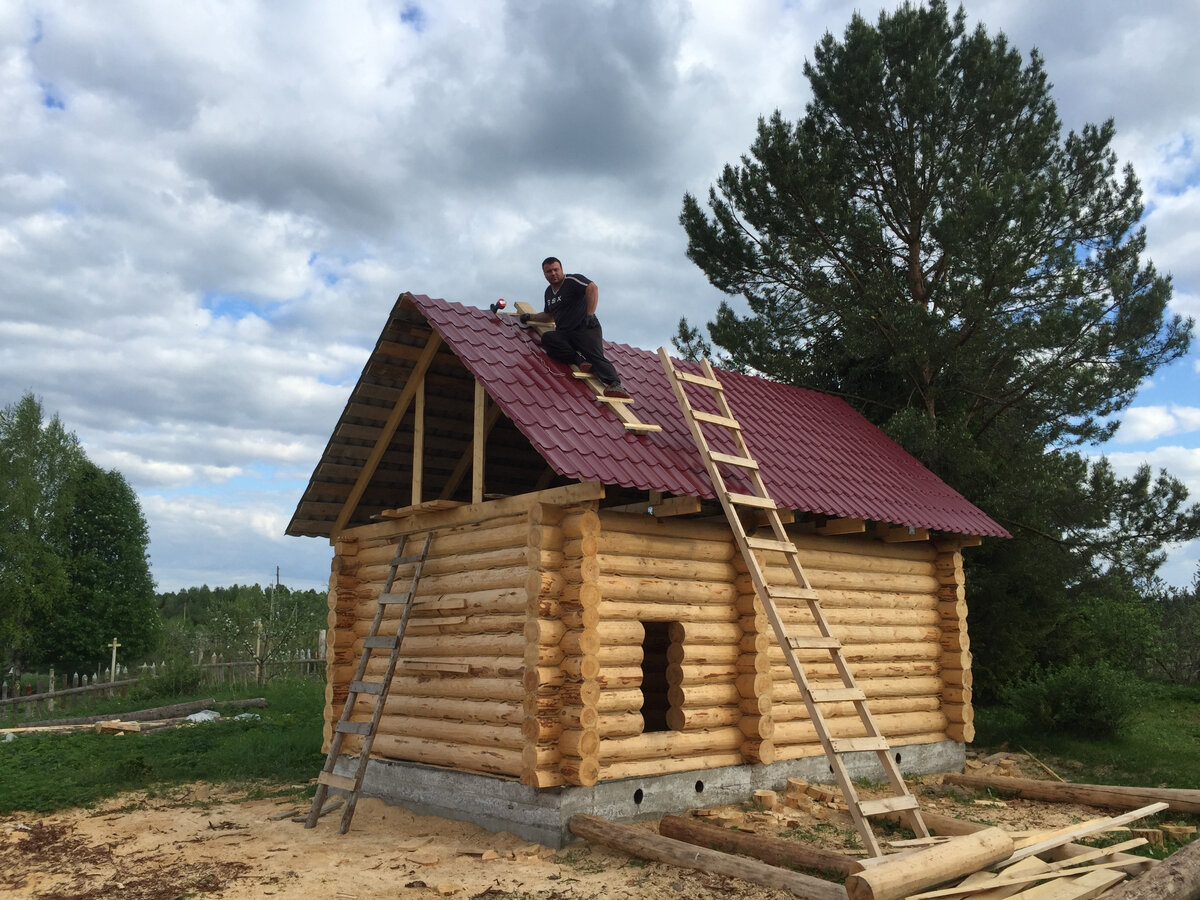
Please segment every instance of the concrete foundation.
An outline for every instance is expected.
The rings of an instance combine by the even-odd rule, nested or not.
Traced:
[[[418,813],[471,822],[493,832],[504,831],[556,849],[574,841],[568,822],[575,813],[586,813],[621,822],[679,814],[692,809],[748,802],[756,789],[782,790],[790,776],[818,783],[833,783],[832,771],[824,756],[776,762],[770,765],[745,765],[607,782],[590,787],[570,786],[540,790],[511,780],[398,761],[370,760],[366,773],[362,793]],[[964,744],[952,741],[892,747],[902,773],[910,775],[963,770],[966,757]],[[875,752],[844,754],[843,759],[852,778],[883,782],[887,781]],[[345,756],[337,761],[336,773],[352,776],[357,762]]]

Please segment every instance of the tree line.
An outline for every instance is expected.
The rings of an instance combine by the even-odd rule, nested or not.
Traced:
[[[994,698],[1001,687],[1054,667],[1101,662],[1144,673],[1166,645],[1189,638],[1179,623],[1193,622],[1197,590],[1169,590],[1157,576],[1168,544],[1200,536],[1200,511],[1179,479],[1145,466],[1126,479],[1088,451],[1113,435],[1143,381],[1189,351],[1193,321],[1168,312],[1172,282],[1145,259],[1142,191],[1131,166],[1118,166],[1112,120],[1064,133],[1038,51],[1025,58],[1001,35],[966,27],[964,10],[933,0],[882,12],[874,25],[856,13],[840,40],[827,32],[804,67],[812,98],[795,123],[778,111],[761,119],[749,152],[722,170],[704,204],[685,194],[680,220],[688,236],[688,254],[714,286],[744,302],[722,302],[705,334],[683,318],[673,343],[684,356],[712,355],[725,367],[839,395],[1012,533],[1012,540],[989,540],[966,554],[977,697]]]
[[[30,392],[0,411],[0,657],[5,671],[54,666],[61,672],[86,671],[108,660],[107,643],[117,637],[122,659],[170,658],[196,651],[220,653],[232,657],[274,656],[313,647],[317,630],[325,626],[325,597],[322,592],[290,589],[284,585],[189,588],[178,592],[157,593],[150,569],[148,528],[137,496],[120,472],[102,469],[88,459],[76,436],[64,426],[57,414],[47,417],[40,401]]]

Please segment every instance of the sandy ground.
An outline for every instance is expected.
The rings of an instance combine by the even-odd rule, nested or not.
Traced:
[[[0,818],[0,897],[39,900],[171,900],[182,897],[219,898],[426,898],[442,896],[478,900],[562,900],[654,898],[786,900],[789,894],[742,882],[637,859],[581,840],[558,852],[505,833],[493,834],[470,824],[417,815],[370,798],[360,801],[349,834],[337,835],[340,810],[323,818],[315,829],[304,829],[302,819],[280,819],[278,814],[308,809],[295,799],[247,800],[244,790],[199,784],[180,788],[167,796],[126,795],[92,809],[74,809],[46,815],[16,814]],[[1054,828],[1102,815],[1090,808],[1019,800],[973,803],[942,789],[935,775],[913,785],[924,809],[1002,826],[1013,831]],[[787,807],[765,812],[748,805],[711,810],[721,823],[770,834],[784,833],[844,853],[857,837],[847,814],[825,807],[814,814]],[[1038,777],[1033,769],[986,766],[984,770]],[[654,831],[656,821],[641,825]]]

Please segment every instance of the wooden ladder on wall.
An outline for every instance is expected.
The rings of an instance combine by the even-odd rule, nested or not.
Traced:
[[[858,687],[849,668],[840,642],[832,633],[818,599],[800,563],[796,547],[787,536],[776,503],[768,496],[757,463],[751,458],[741,430],[730,409],[721,384],[707,358],[702,361],[703,376],[676,369],[665,348],[659,348],[660,359],[740,549],[759,598],[798,687],[814,727],[855,824],[871,857],[883,855],[869,822],[869,817],[897,812],[917,837],[929,837],[916,800],[909,792],[887,743],[870,713],[864,692]],[[875,751],[894,794],[880,799],[860,800],[842,758],[844,753]],[[796,651],[827,650],[842,681],[842,688],[812,689]],[[820,706],[838,702],[852,702],[866,733],[861,737],[832,738]],[[804,601],[818,630],[819,637],[788,636],[775,601]],[[795,580],[795,586],[769,585],[755,551],[774,551],[784,554]],[[701,425],[722,429],[729,434],[737,453],[730,454],[712,451]],[[764,517],[774,536],[769,538],[748,534],[739,511],[753,511]],[[694,409],[684,385],[693,385],[707,389],[719,413]],[[738,471],[753,487],[753,493],[737,493],[727,489],[721,467]]]
[[[349,795],[339,828],[339,835],[348,831],[362,787],[371,750],[400,656],[400,650],[413,605],[413,601],[434,532],[428,531],[418,556],[404,556],[410,535],[404,534],[391,561],[388,578],[377,602],[377,607],[368,635],[364,638],[361,656],[339,719],[335,725],[326,761],[318,779],[317,790],[305,824],[306,829],[314,827],[320,817],[330,787],[348,791]],[[353,777],[335,774],[334,769],[347,733],[364,737]],[[352,722],[351,718],[359,694],[375,695],[373,714],[369,722]],[[385,673],[380,681],[367,681],[365,677],[370,659],[375,652],[389,654]],[[403,604],[402,614],[395,634],[380,634],[380,628],[385,619],[385,610],[396,604]],[[392,593],[392,588],[399,566],[416,563],[408,591],[401,593]]]

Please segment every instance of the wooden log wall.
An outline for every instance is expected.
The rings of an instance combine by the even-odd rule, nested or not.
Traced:
[[[733,583],[737,573],[733,565],[735,550],[729,528],[723,523],[655,519],[641,515],[600,511],[596,555],[600,601],[600,707],[609,715],[601,717],[600,774],[602,781],[744,763],[740,709],[722,689],[736,682],[742,627]],[[666,697],[645,698],[648,702],[665,701],[666,715],[658,730],[646,731],[647,719],[653,727],[657,710],[641,715],[643,662],[650,673],[665,662]],[[648,627],[668,636],[666,658],[643,659],[642,651]]]
[[[974,740],[971,655],[967,625],[967,605],[965,597],[965,581],[960,539],[950,538],[934,542],[938,553],[935,562],[935,570],[939,581],[938,606],[943,634],[943,652],[941,657],[942,707],[949,720],[947,735],[950,739],[968,743]]]
[[[622,710],[616,718],[601,720],[600,771],[602,780],[821,754],[815,731],[727,527],[722,522],[672,521],[601,511],[596,547],[600,596],[600,707]],[[823,537],[794,531],[800,561],[822,598],[822,605],[883,732],[894,744],[931,742],[964,733],[952,727],[970,710],[959,689],[970,676],[969,658],[947,655],[965,633],[965,603],[947,603],[946,592],[961,591],[961,554],[926,542],[892,543],[851,536]],[[669,621],[667,733],[628,734],[635,695],[627,692],[636,682],[637,623]],[[833,687],[841,684],[828,652],[814,651],[802,655],[814,687]],[[862,727],[851,703],[823,706],[834,736],[860,736]],[[781,615],[792,634],[816,634],[806,604],[781,605]],[[764,553],[759,556],[769,581],[790,585],[791,573],[782,554]]]
[[[559,661],[556,676],[561,703],[560,716],[563,731],[557,742],[557,775],[567,784],[592,786],[600,779],[599,752],[601,738],[599,700],[601,691],[600,616],[596,545],[601,525],[594,502],[564,509],[561,526],[563,549],[560,636],[558,643]]]
[[[436,529],[418,586],[402,654],[372,749],[381,756],[512,777],[525,775],[527,733],[536,732],[539,721],[537,684],[531,698],[522,683],[531,639],[526,624],[530,609],[550,600],[561,588],[561,549],[555,546],[553,515],[549,524],[539,503],[520,509],[500,505],[492,518]],[[334,635],[330,676],[332,704],[326,707],[326,732],[339,713],[397,547],[401,527],[373,525],[353,530],[337,542],[337,584],[330,617]],[[376,698],[360,694],[351,718],[367,722]],[[386,672],[387,654],[375,653],[368,664],[367,678],[377,680]],[[410,563],[398,568],[392,591],[407,591],[414,567]],[[395,631],[402,609],[391,605],[380,631]],[[347,735],[344,752],[353,755],[362,746],[358,737]],[[424,533],[410,535],[406,556],[424,541]]]
[[[512,498],[487,519],[437,527],[374,750],[382,756],[510,777],[540,789],[821,754],[822,748],[725,522],[666,519],[600,510],[594,500],[553,503]],[[858,536],[817,536],[793,530],[799,556],[882,731],[893,744],[972,739],[971,676],[960,541],[889,543]],[[402,530],[380,523],[351,530],[338,539],[330,582],[325,737],[327,747]],[[801,654],[814,687],[841,686],[828,652]],[[857,736],[862,729],[851,703],[824,706],[833,736]],[[793,634],[816,634],[805,604],[781,605],[781,615]],[[768,581],[790,585],[792,576],[781,553],[759,554]],[[369,719],[374,697],[363,695],[354,711],[355,720]],[[393,590],[406,590],[412,567],[400,568]],[[367,678],[381,676],[387,658],[377,653]],[[346,753],[358,752],[359,739],[347,735]]]
[[[942,629],[938,595],[937,552],[928,542],[889,543],[858,536],[821,537],[796,531],[791,534],[802,566],[821,598],[821,606],[833,632],[842,642],[845,656],[883,734],[895,745],[945,740],[948,720],[941,706]],[[772,639],[768,653],[774,693],[775,749],[780,760],[822,754],[806,709],[780,649]],[[826,650],[800,652],[813,688],[841,687],[841,681]],[[861,736],[864,730],[851,703],[821,705],[831,734],[836,737]],[[818,632],[804,602],[780,603],[780,614],[790,634],[816,636]],[[781,553],[758,554],[771,583],[791,584],[791,574]]]

